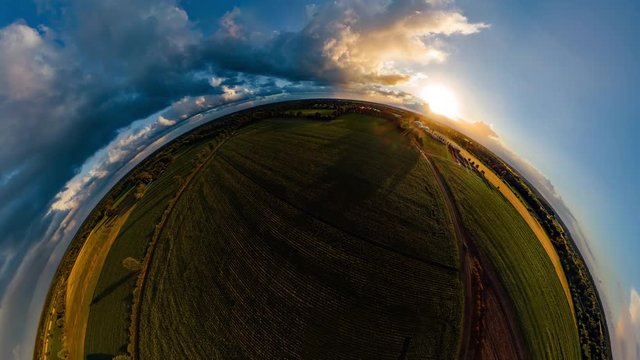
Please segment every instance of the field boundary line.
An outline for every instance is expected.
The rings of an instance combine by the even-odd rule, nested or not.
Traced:
[[[475,163],[480,165],[479,169],[485,171],[484,179],[493,185],[505,199],[518,213],[535,235],[546,254],[564,291],[565,297],[571,310],[572,316],[574,323],[578,326],[576,314],[571,291],[565,271],[560,256],[555,248],[551,239],[540,223],[531,213],[525,205],[522,200],[500,176],[476,157],[473,153],[458,145],[462,153],[465,158],[471,158]]]
[[[465,293],[464,302],[463,334],[461,340],[460,359],[472,358],[476,356],[475,352],[480,349],[472,343],[473,328],[479,314],[476,314],[475,303],[471,301],[475,296],[473,285],[472,265],[474,261],[478,262],[488,278],[490,286],[495,288],[497,299],[503,312],[509,328],[510,334],[516,346],[516,351],[520,359],[526,358],[525,346],[513,304],[490,261],[482,253],[473,240],[464,224],[461,214],[451,188],[433,160],[419,148],[416,143],[416,148],[430,165],[438,184],[442,196],[454,227],[459,246],[461,267],[461,276]]]
[[[132,359],[139,359],[139,341],[140,319],[142,302],[148,271],[154,255],[157,242],[169,218],[176,206],[182,195],[196,177],[201,171],[215,156],[218,151],[233,134],[220,142],[202,162],[191,172],[168,205],[164,211],[160,220],[156,225],[151,240],[148,245],[147,252],[143,260],[140,272],[134,288],[131,317],[129,345],[131,345],[129,352]],[[138,289],[137,293],[134,289]]]

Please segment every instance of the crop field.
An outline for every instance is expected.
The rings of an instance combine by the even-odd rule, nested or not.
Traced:
[[[64,314],[58,314],[58,309],[54,306],[57,305],[57,301],[64,301],[64,299],[57,299],[53,300],[51,309],[45,309],[46,313],[45,328],[44,332],[45,336],[45,340],[43,343],[42,358],[47,359],[55,359],[57,356],[64,348],[63,337],[64,339],[64,328],[62,324],[57,321],[60,320],[60,322],[64,321]],[[59,284],[55,287],[60,287],[63,285]]]
[[[459,277],[457,249],[431,171],[404,137],[387,121],[356,115],[348,115],[329,122],[301,120],[266,120],[244,128],[222,146],[179,200],[156,247],[143,298],[140,331],[140,358],[339,358],[343,357],[378,358],[456,358],[461,329],[462,290]]]
[[[126,258],[142,259],[148,243],[149,238],[166,204],[176,190],[179,180],[175,177],[180,177],[189,172],[193,165],[193,158],[204,144],[196,147],[185,149],[183,153],[177,156],[175,160],[158,180],[154,181],[141,199],[137,202],[110,249],[91,300],[85,343],[85,354],[88,359],[110,359],[114,355],[126,353],[129,333],[131,298],[135,284],[137,273],[123,267],[122,262]]]
[[[70,358],[84,358],[84,342],[89,311],[93,293],[96,286],[107,254],[116,237],[131,211],[131,209],[122,214],[101,222],[95,229],[88,238],[80,253],[67,282],[65,322],[65,330],[69,354]]]
[[[327,109],[296,109],[294,110],[290,110],[288,113],[289,115],[294,116],[300,115],[305,116],[313,116],[318,114],[323,115],[328,115],[332,114],[335,110]]]
[[[458,165],[447,147],[416,125],[416,115],[370,103],[329,100],[312,100],[271,105],[240,112],[204,126],[160,149],[118,183],[96,207],[73,240],[50,286],[37,337],[35,359],[51,359],[59,357],[109,360],[120,354],[133,359],[232,358],[349,358],[426,359],[457,358],[462,354],[479,357],[578,359],[582,353],[606,354],[607,339],[602,333],[579,338],[578,328],[597,328],[597,313],[575,317],[553,261],[563,254],[544,247],[525,216],[480,172]],[[440,124],[424,123],[450,139],[465,139]]]
[[[445,160],[449,160],[453,161],[453,159],[447,150],[447,146],[435,140],[428,134],[422,129],[416,129],[415,131],[419,132],[421,141],[419,143],[422,150],[426,153],[433,157],[438,157]]]
[[[544,249],[524,220],[498,191],[490,187],[474,173],[452,163],[438,160],[438,165],[452,190],[466,226],[471,233],[475,242],[490,260],[497,270],[502,282],[514,304],[531,358],[568,359],[580,359],[580,349],[577,328],[561,284]]]

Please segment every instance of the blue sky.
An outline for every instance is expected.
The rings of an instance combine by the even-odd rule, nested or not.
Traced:
[[[638,87],[640,83],[640,45],[638,41],[640,6],[638,2],[598,2],[570,1],[519,3],[504,1],[488,1],[479,5],[469,1],[458,3],[466,12],[491,24],[490,29],[458,45],[456,56],[441,69],[444,77],[453,77],[462,84],[469,95],[469,115],[492,123],[508,145],[539,168],[553,183],[579,218],[598,249],[625,289],[638,285],[640,281],[640,263],[635,260],[640,251],[640,191],[637,187],[636,177],[640,172],[637,143],[640,138]]]
[[[636,260],[640,251],[640,193],[636,180],[640,172],[639,150],[640,132],[638,91],[640,84],[640,42],[636,41],[640,33],[640,4],[636,1],[571,1],[519,2],[494,0],[479,2],[463,0],[456,3],[471,17],[491,24],[491,28],[472,38],[454,39],[455,54],[433,74],[456,83],[464,92],[464,103],[469,117],[492,123],[504,142],[518,154],[532,163],[549,178],[579,221],[597,255],[603,287],[614,315],[607,319],[626,335],[633,332],[625,319],[637,318],[637,294],[634,289],[640,286],[640,262]],[[640,355],[635,353],[625,355],[631,359]],[[634,341],[638,342],[636,321]]]
[[[354,92],[382,94],[392,90],[419,93],[422,86],[439,83],[452,89],[459,99],[462,119],[490,124],[500,139],[477,135],[499,152],[523,164],[530,163],[544,175],[531,170],[532,177],[560,204],[567,204],[595,257],[593,265],[610,308],[609,321],[618,355],[635,359],[640,331],[640,262],[635,260],[640,251],[640,192],[636,185],[640,164],[638,160],[640,63],[640,4],[636,1],[556,1],[518,2],[503,0],[472,1],[372,0],[308,1],[290,0],[217,2],[161,0],[151,4],[145,1],[61,0],[12,1],[0,0],[0,302],[0,324],[23,323],[11,338],[0,334],[0,358],[27,357],[34,316],[21,315],[27,305],[37,309],[59,255],[98,193],[135,154],[193,114],[231,102],[280,94]],[[411,95],[399,92],[393,101],[415,103]]]
[[[640,42],[636,41],[640,30],[640,2],[561,1],[518,4],[507,1],[486,1],[480,6],[469,0],[458,4],[468,12],[492,24],[492,28],[458,47],[458,54],[444,67],[443,72],[454,74],[479,95],[477,112],[486,120],[495,124],[507,141],[517,152],[536,164],[554,183],[573,206],[574,210],[594,223],[585,225],[597,233],[598,238],[607,238],[606,243],[615,258],[630,263],[640,251],[640,242],[634,241],[640,230],[640,195],[634,178],[640,171],[637,143],[640,136],[638,89],[640,82]],[[630,286],[640,273],[640,266],[631,271],[624,271],[623,278]],[[610,247],[612,241],[621,246]]]

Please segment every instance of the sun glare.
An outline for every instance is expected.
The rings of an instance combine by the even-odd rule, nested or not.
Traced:
[[[445,86],[439,85],[430,85],[422,89],[421,96],[424,101],[428,103],[430,109],[434,112],[456,120],[460,117],[459,105],[458,100],[454,92]]]

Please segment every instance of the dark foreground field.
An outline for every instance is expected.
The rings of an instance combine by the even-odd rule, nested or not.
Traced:
[[[298,107],[293,103],[250,110],[203,127],[171,143],[143,163],[112,190],[83,225],[57,273],[46,306],[36,348],[36,359],[55,359],[57,352],[74,359],[199,359],[225,358],[377,359],[529,358],[580,359],[581,345],[577,324],[554,267],[536,236],[513,206],[477,171],[459,164],[452,150],[414,125],[415,116],[401,110],[345,101],[311,101]],[[87,261],[97,252],[104,263],[97,273],[95,261]]]
[[[457,254],[431,172],[393,126],[383,120],[347,117],[331,122],[268,120],[243,129],[222,146],[180,199],[159,241],[143,299],[139,349],[142,358],[198,358],[207,354],[212,358],[401,358],[455,358],[460,331],[462,291],[456,266]]]

